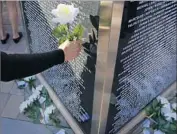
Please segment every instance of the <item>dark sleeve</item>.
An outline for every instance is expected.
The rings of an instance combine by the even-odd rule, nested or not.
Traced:
[[[44,53],[36,54],[7,54],[3,52],[0,52],[1,54],[1,80],[4,81],[11,81],[11,80],[23,78],[29,76],[34,75],[43,71],[55,65],[60,64],[64,62],[64,54],[63,50],[57,50],[53,51]]]

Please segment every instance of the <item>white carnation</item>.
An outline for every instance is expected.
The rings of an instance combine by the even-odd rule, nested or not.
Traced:
[[[43,87],[43,85],[40,85],[36,87],[36,90],[40,92],[42,91]]]
[[[34,103],[34,98],[35,97],[31,96],[28,98],[28,102],[31,104],[33,101]]]
[[[168,121],[172,121],[172,117],[175,121],[176,119],[176,113],[172,111],[171,107],[169,106],[171,105],[164,105],[161,110],[162,115],[164,115],[166,120]]]
[[[49,115],[57,108],[53,105],[51,105],[45,109],[44,114],[44,119],[47,124],[49,121]]]
[[[173,112],[165,114],[165,117],[167,121],[172,121],[172,119],[177,120],[177,117],[175,116],[177,116],[175,112]]]
[[[27,108],[29,104],[28,105],[27,101],[25,101],[21,103],[19,109],[20,109],[20,113],[23,113],[26,108]]]
[[[56,17],[51,20],[55,23],[65,24],[69,23],[71,24],[75,19],[79,12],[79,9],[78,8],[74,8],[74,7],[73,5],[59,4],[56,9],[53,9],[52,12],[52,14]]]

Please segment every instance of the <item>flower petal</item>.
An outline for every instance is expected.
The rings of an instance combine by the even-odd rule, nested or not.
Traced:
[[[175,110],[177,110],[177,103],[173,103],[172,105],[172,109]]]
[[[70,5],[60,4],[57,6],[57,9],[53,9],[52,12],[52,14],[56,17],[52,19],[52,22],[56,23],[65,24],[69,23],[73,23],[73,22],[78,14],[79,13],[79,9],[78,8],[74,8],[74,5]]]
[[[54,9],[50,12],[55,16],[57,16],[57,14],[58,10],[56,9]]]
[[[166,98],[159,96],[158,95],[157,100],[162,104],[169,104],[169,102]]]

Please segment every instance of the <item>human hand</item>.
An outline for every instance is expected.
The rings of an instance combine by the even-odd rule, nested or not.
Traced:
[[[76,58],[79,54],[81,50],[82,45],[82,41],[78,40],[74,41],[72,41],[67,40],[59,46],[59,49],[62,49],[64,51],[65,57],[65,61],[70,61]]]

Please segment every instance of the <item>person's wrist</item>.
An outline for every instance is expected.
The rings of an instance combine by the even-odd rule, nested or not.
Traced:
[[[59,52],[62,53],[62,59],[64,63],[65,61],[65,53],[63,49],[58,49]],[[60,55],[61,55],[61,54],[60,53]]]

